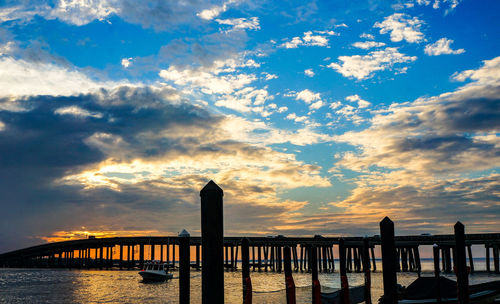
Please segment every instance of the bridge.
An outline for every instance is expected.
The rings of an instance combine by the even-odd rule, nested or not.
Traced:
[[[0,267],[29,267],[101,269],[132,269],[141,268],[147,259],[159,260],[166,263],[173,270],[178,264],[179,236],[144,236],[142,237],[127,237],[95,238],[49,243],[0,254]],[[307,248],[317,247],[319,270],[326,272],[335,271],[333,248],[339,245],[340,237],[324,237],[319,235],[312,237],[287,237],[281,236],[248,237],[250,249],[251,269],[255,271],[282,271],[282,249],[286,246],[291,247],[294,271],[308,271],[310,267],[310,259]],[[440,250],[443,271],[452,272],[454,261],[454,235],[431,235],[395,236],[399,271],[421,272],[419,246],[437,244]],[[487,271],[500,273],[499,259],[500,233],[465,234],[470,267],[474,272],[471,245],[481,245],[486,248]],[[370,249],[371,269],[376,271],[374,248],[382,243],[379,236],[370,237],[343,237],[346,254],[347,271],[362,272],[362,250],[364,239],[367,239]],[[237,270],[242,237],[224,237],[224,267],[229,270]],[[190,266],[197,269],[202,268],[200,253],[202,242],[201,237],[190,237],[190,247],[195,259]],[[490,264],[490,252],[493,258],[493,269]]]

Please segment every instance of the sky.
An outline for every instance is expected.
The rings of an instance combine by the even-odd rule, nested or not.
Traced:
[[[53,241],[95,236],[175,235],[183,229],[200,236],[200,189],[212,179],[224,190],[224,235],[358,236],[379,234],[379,222],[387,215],[396,223],[396,234],[452,233],[455,221],[463,221],[467,233],[500,232],[500,38],[499,2],[493,0],[301,1],[97,0],[0,1],[0,252]]]

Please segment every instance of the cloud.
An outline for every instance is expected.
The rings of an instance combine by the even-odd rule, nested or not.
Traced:
[[[253,17],[248,19],[247,18],[243,18],[223,19],[216,19],[215,21],[220,24],[233,26],[232,27],[232,29],[236,29],[245,30],[245,29],[252,30],[260,30],[259,19],[258,17]]]
[[[314,71],[311,69],[306,69],[305,71],[304,69],[304,74],[309,77],[314,77],[315,75]]]
[[[238,1],[229,1],[220,6],[213,6],[209,8],[210,2],[198,0],[194,0],[186,2],[178,1],[149,0],[140,2],[129,0],[62,0],[51,3],[46,1],[30,0],[28,1],[23,1],[23,5],[7,7],[0,10],[0,22],[15,20],[23,22],[30,21],[33,17],[37,15],[49,20],[56,19],[69,24],[77,26],[82,26],[90,23],[96,20],[103,21],[114,15],[118,15],[126,21],[131,23],[138,24],[146,28],[153,28],[157,30],[168,30],[176,27],[177,25],[196,21],[196,12],[201,12],[197,15],[202,19],[209,20],[216,17],[227,9],[228,5]]]
[[[357,150],[342,154],[331,172],[339,172],[344,169],[352,170],[361,175],[354,181],[355,188],[347,198],[330,203],[333,207],[342,208],[346,213],[359,216],[370,214],[366,219],[373,224],[386,215],[391,216],[402,230],[413,229],[420,231],[442,231],[459,218],[476,231],[485,231],[500,224],[496,215],[499,211],[500,196],[496,190],[500,177],[496,171],[500,165],[499,147],[500,111],[498,107],[500,93],[500,57],[485,61],[480,68],[454,74],[455,80],[473,80],[454,91],[431,97],[419,98],[412,102],[395,103],[373,116],[370,127],[364,130],[347,132],[337,137],[338,141],[349,143]],[[477,218],[485,219],[478,224]],[[415,227],[413,223],[423,223]]]
[[[133,62],[133,58],[124,58],[121,61],[121,65],[125,68],[129,68],[127,67],[131,66],[132,62]]]
[[[418,58],[414,56],[408,56],[398,51],[398,48],[388,47],[383,50],[372,51],[367,55],[339,56],[340,63],[330,63],[327,67],[332,68],[344,76],[354,78],[361,80],[373,77],[374,72],[391,69],[396,63],[405,63],[414,61]]]
[[[356,42],[351,45],[354,46],[354,47],[364,49],[368,49],[376,47],[381,47],[386,45],[386,44],[382,42],[369,41],[365,41],[363,42]]]
[[[366,39],[370,39],[372,40],[376,38],[371,34],[365,33],[363,33],[358,37]]]
[[[68,96],[36,96],[24,97],[17,100],[27,111],[0,111],[0,120],[4,126],[0,134],[0,172],[2,197],[1,252],[17,247],[40,242],[35,237],[51,236],[54,231],[75,231],[85,225],[89,231],[140,231],[155,230],[159,233],[174,231],[181,226],[194,232],[199,231],[199,190],[211,178],[217,181],[225,190],[226,225],[231,231],[247,231],[256,224],[256,218],[263,224],[279,225],[289,212],[295,212],[304,206],[305,202],[279,199],[276,193],[299,186],[328,187],[330,182],[320,175],[320,167],[297,160],[294,155],[275,151],[264,145],[268,142],[295,142],[302,145],[332,139],[305,128],[296,133],[275,129],[234,117],[214,115],[203,108],[177,98],[180,93],[170,87],[137,87],[124,86],[111,89],[103,89],[93,93]],[[242,218],[242,210],[252,213],[252,222]],[[237,140],[237,136],[257,142]],[[14,229],[16,239],[11,236]]]
[[[219,15],[227,10],[229,5],[232,4],[240,2],[237,0],[230,0],[223,3],[223,4],[219,6],[215,5],[210,8],[202,10],[201,12],[197,13],[197,16],[205,20],[211,20],[219,16]]]
[[[101,81],[92,79],[84,73],[73,67],[66,67],[53,63],[38,61],[30,61],[22,59],[15,59],[8,56],[0,57],[0,97],[5,97],[23,95],[63,95],[67,96],[79,93],[86,93],[98,90],[103,87],[111,88],[127,82],[124,81],[120,82],[110,81]]]
[[[371,104],[371,103],[365,100],[361,99],[359,95],[355,94],[356,95],[352,95],[345,98],[348,101],[353,102],[357,102],[359,108],[365,108],[370,106]]]
[[[442,38],[435,42],[436,43],[426,45],[424,51],[427,55],[432,56],[436,56],[444,54],[461,54],[465,52],[465,50],[463,49],[452,50],[450,47],[450,44],[453,43],[453,40],[445,38]]]
[[[98,118],[102,118],[103,116],[101,113],[97,112],[91,112],[87,110],[77,106],[66,106],[68,107],[63,107],[59,108],[54,111],[55,114],[64,115],[72,115],[77,117],[88,118],[86,117]]]
[[[385,17],[382,23],[377,22],[374,24],[374,28],[380,28],[380,34],[390,33],[391,41],[395,42],[399,42],[404,40],[410,43],[418,43],[424,40],[424,34],[420,31],[422,26],[425,23],[416,17],[411,18],[411,17],[405,14],[401,13],[394,13],[393,15]]]
[[[295,97],[297,101],[298,100],[301,100],[309,104],[314,101],[320,100],[321,98],[320,93],[315,93],[309,90],[310,89],[305,89],[300,92],[296,93]]]
[[[312,31],[308,31],[304,33],[303,37],[293,37],[291,41],[285,42],[279,46],[288,49],[293,48],[297,48],[300,46],[312,46],[329,47],[329,43],[328,36],[337,35],[337,33],[330,31],[315,31],[313,32],[320,35],[314,35]]]
[[[168,69],[160,71],[159,75],[166,80],[171,81],[177,85],[182,86],[190,85],[200,89],[204,94],[228,94],[232,93],[236,90],[244,87],[257,79],[256,75],[243,73],[237,74],[232,74],[238,69],[248,67],[256,67],[260,66],[255,61],[251,60],[244,61],[238,58],[236,59],[231,58],[224,60],[217,60],[208,66],[201,66],[196,68],[188,67],[185,68],[171,65]]]

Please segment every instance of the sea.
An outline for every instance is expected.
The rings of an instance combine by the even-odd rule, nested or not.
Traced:
[[[137,270],[93,270],[61,269],[23,269],[1,268],[0,273],[0,303],[126,303],[178,303],[178,271],[173,271],[174,278],[166,282],[156,283],[143,283]],[[253,303],[286,303],[285,280],[284,273],[262,272],[251,272],[251,276],[253,288]],[[241,270],[224,272],[225,290],[225,303],[242,303],[242,285]],[[293,276],[296,287],[297,303],[311,303],[311,273],[294,272]],[[469,276],[469,283],[473,284],[496,280],[500,280],[500,276],[485,272],[486,267],[484,259],[474,259],[475,273]],[[322,291],[328,292],[340,289],[340,280],[338,271],[332,273],[318,273]],[[201,271],[191,270],[190,295],[191,303],[201,303]],[[383,293],[382,271],[372,272],[372,300],[375,304]],[[409,284],[418,277],[416,273],[398,273],[398,283],[404,286]],[[362,273],[348,273],[349,286],[364,285],[364,277]],[[422,276],[433,276],[433,259],[422,259]],[[381,269],[381,261],[377,260],[377,269]],[[449,274],[444,276],[455,279],[454,274]],[[335,267],[338,270],[338,260]]]

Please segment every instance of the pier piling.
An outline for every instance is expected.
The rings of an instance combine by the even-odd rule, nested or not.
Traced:
[[[397,261],[395,244],[394,227],[394,223],[386,216],[380,223],[381,246],[382,252],[383,281],[384,291],[384,303],[396,304],[398,302],[397,291],[397,275],[396,277],[397,264],[396,266]]]

